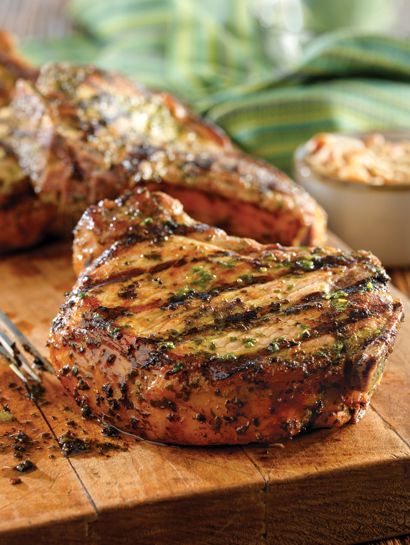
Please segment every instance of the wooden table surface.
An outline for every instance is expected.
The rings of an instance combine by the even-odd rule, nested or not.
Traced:
[[[60,36],[66,34],[70,28],[70,23],[65,16],[64,9],[69,0],[0,0],[0,27],[12,32],[21,38],[47,36],[45,37]],[[394,269],[389,271],[393,282],[397,288],[410,297],[410,269]],[[405,536],[401,538],[391,539],[384,541],[380,541],[371,545],[410,545],[410,536]],[[329,545],[331,545],[331,538],[329,538]]]

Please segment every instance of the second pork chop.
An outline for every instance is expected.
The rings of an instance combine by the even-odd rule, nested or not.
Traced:
[[[141,186],[163,190],[180,199],[190,214],[198,220],[223,227],[231,234],[252,237],[264,242],[279,242],[286,245],[321,244],[325,238],[326,216],[321,207],[301,188],[279,170],[238,150],[221,130],[195,115],[185,105],[166,93],[153,93],[139,87],[125,77],[89,66],[77,66],[56,63],[44,66],[36,82],[18,81],[12,106],[14,130],[14,148],[24,171],[31,179],[39,200],[55,206],[56,212],[49,230],[55,233],[69,233],[87,206],[104,198],[115,198],[129,188]]]

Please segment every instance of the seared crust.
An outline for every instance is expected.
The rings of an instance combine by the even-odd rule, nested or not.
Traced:
[[[277,245],[263,246],[251,240],[227,236],[223,231],[196,222],[183,213],[180,203],[163,194],[142,192],[128,195],[115,202],[105,201],[87,211],[77,229],[75,247],[77,270],[88,264],[53,324],[50,340],[51,360],[66,388],[72,392],[85,416],[98,415],[121,428],[155,440],[185,444],[239,444],[274,441],[317,427],[339,426],[361,417],[380,378],[386,357],[392,346],[402,314],[401,303],[392,299],[386,288],[388,278],[376,257],[367,252],[345,252],[331,248],[285,249]]]
[[[13,152],[10,134],[10,111],[4,107],[0,112],[0,253],[32,247],[43,239],[50,223],[51,208],[38,200],[35,195],[28,176],[23,173],[19,166],[17,158]],[[38,72],[25,61],[16,50],[14,42],[10,34],[0,30],[0,107],[8,105],[12,97],[16,81],[20,78],[31,80],[35,80]]]
[[[157,192],[151,193],[142,188],[132,192],[128,192],[114,201],[104,200],[97,205],[91,206],[86,210],[74,231],[73,254],[73,268],[78,275],[107,249],[141,229],[141,218],[152,218],[154,224],[162,229],[172,225],[180,226],[184,233],[187,229],[190,237],[196,240],[208,242],[222,248],[243,253],[257,252],[262,245],[251,239],[228,236],[223,230],[204,224],[199,223],[186,214],[180,201],[169,197],[163,193]]]
[[[69,232],[88,205],[104,198],[112,198],[137,185],[164,190],[179,198],[196,219],[224,227],[230,234],[251,236],[265,242],[279,242],[286,245],[321,244],[325,239],[326,215],[312,198],[280,171],[237,150],[223,132],[195,115],[181,103],[166,93],[151,93],[120,76],[90,67],[79,67],[62,64],[53,64],[43,67],[36,84],[25,81],[18,82],[15,99],[12,105],[15,124],[14,146],[24,170],[32,179],[37,193],[44,202],[53,203],[57,208],[59,221],[52,227],[56,233]]]
[[[51,223],[54,212],[53,207],[38,200],[35,194],[29,179],[22,171],[11,147],[9,131],[9,112],[6,108],[0,111],[0,253],[32,247],[43,239]]]

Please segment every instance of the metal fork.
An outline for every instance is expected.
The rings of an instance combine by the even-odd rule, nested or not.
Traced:
[[[43,370],[54,373],[54,371],[49,361],[45,358],[19,329],[11,321],[4,312],[0,311],[0,354],[5,357],[14,373],[26,384],[34,382],[41,383],[41,377],[38,371]]]

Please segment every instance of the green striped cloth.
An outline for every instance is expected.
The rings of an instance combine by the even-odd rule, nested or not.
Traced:
[[[94,3],[87,0],[72,0],[68,10],[77,28],[72,36],[50,42],[27,42],[23,44],[26,55],[37,63],[53,60],[94,63],[105,68],[123,72],[151,88],[170,91],[190,103],[199,113],[207,115],[224,128],[240,146],[289,171],[294,150],[301,143],[320,131],[346,130],[350,131],[410,127],[410,40],[343,31],[321,36],[310,42],[297,62],[286,70],[276,67],[265,51],[265,36],[255,17],[250,16],[250,0],[115,0],[100,0]]]

